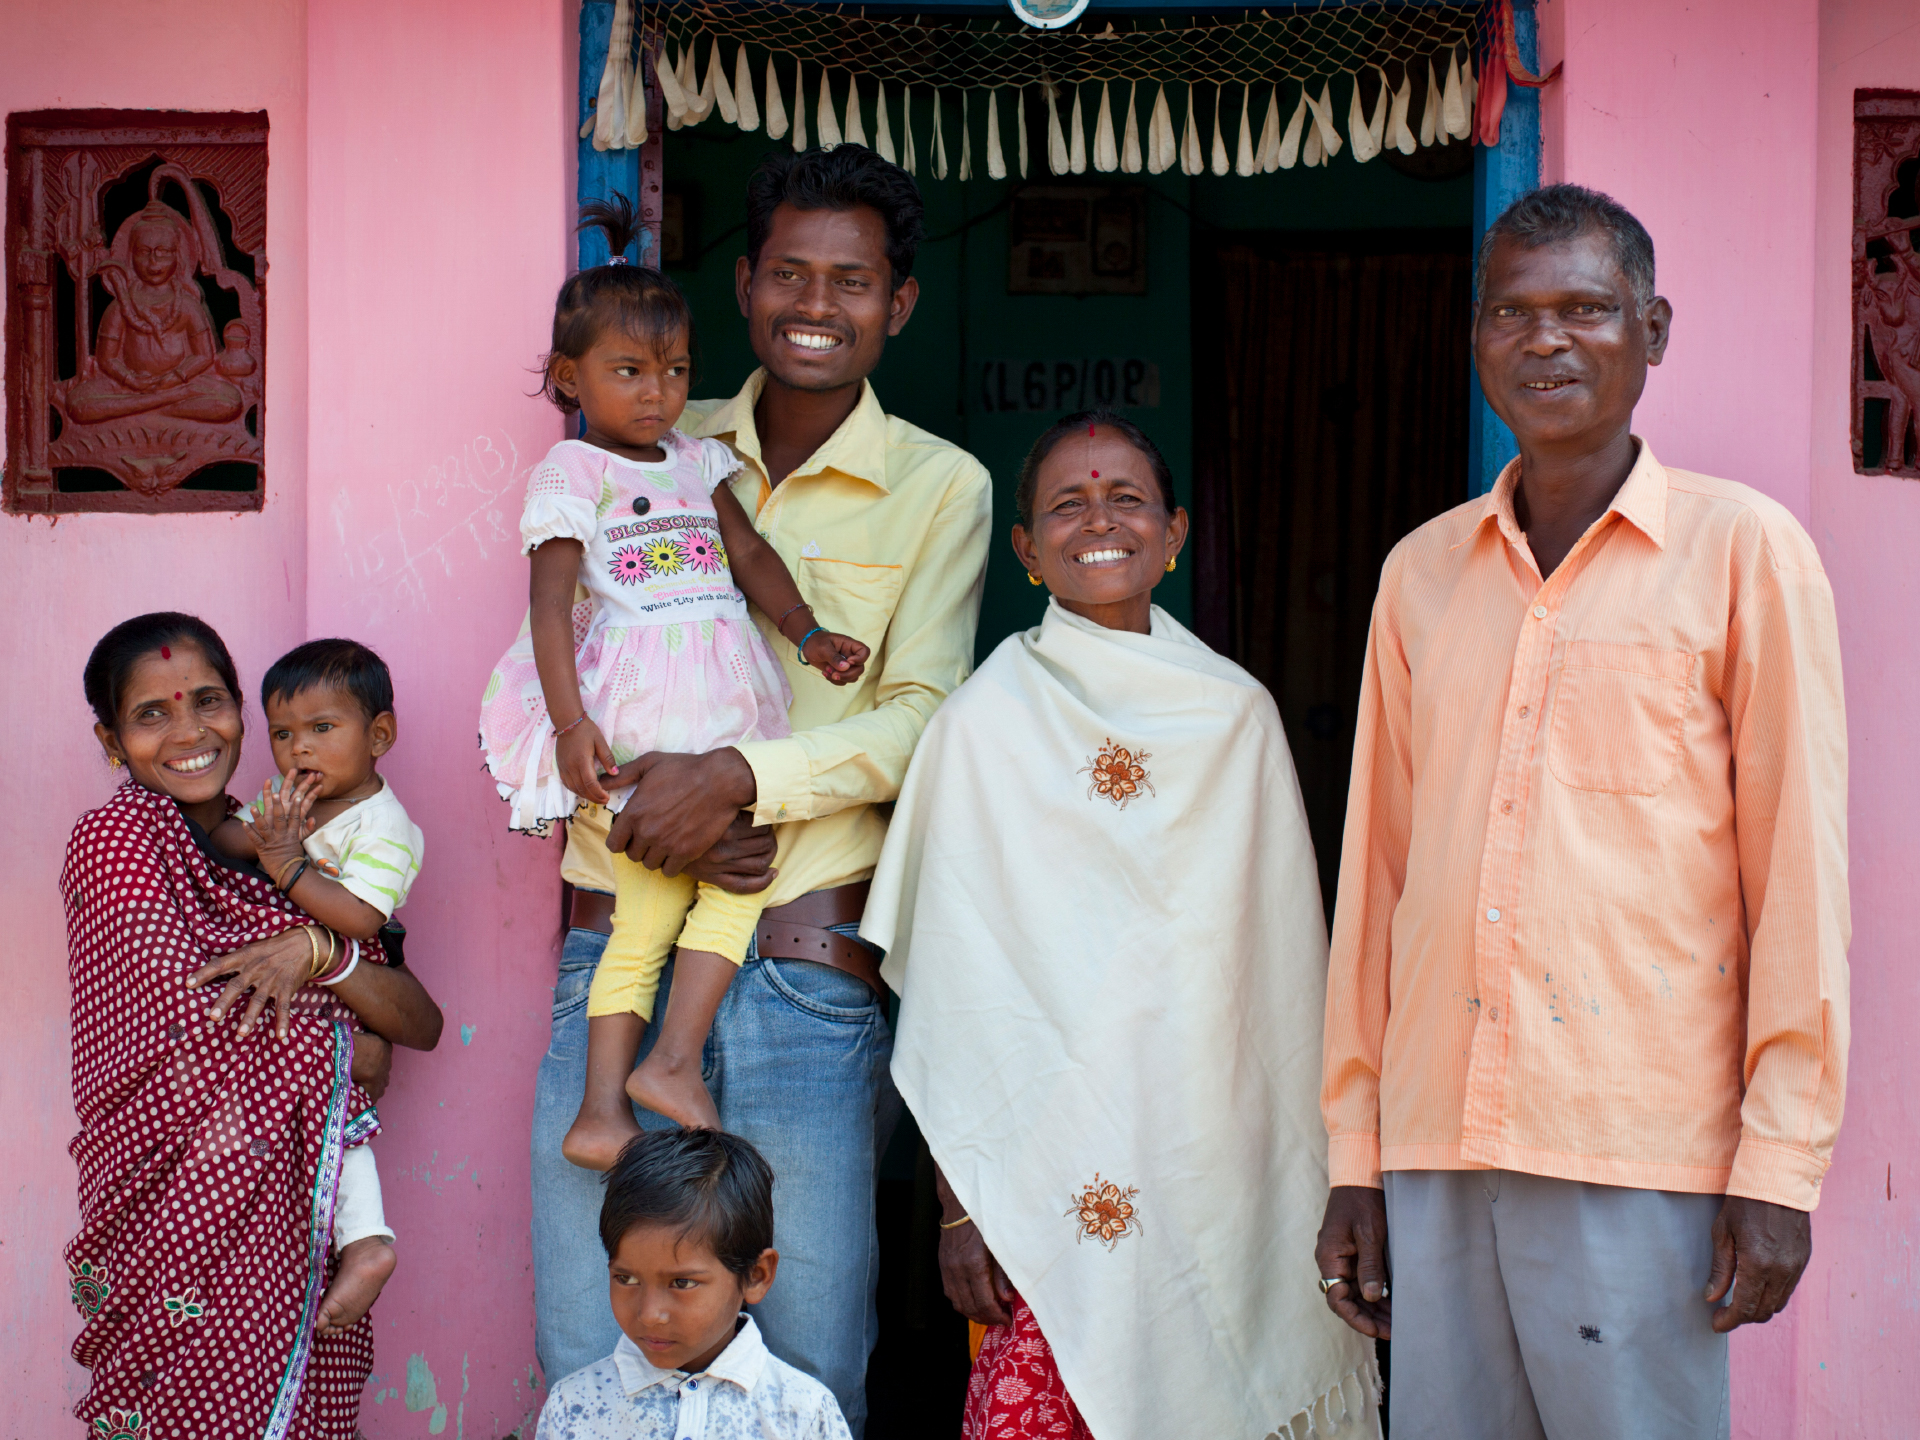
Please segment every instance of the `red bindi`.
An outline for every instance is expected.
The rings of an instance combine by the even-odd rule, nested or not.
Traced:
[[[171,654],[170,647],[163,645],[160,651],[163,659],[171,659]]]
[[[176,692],[174,698],[177,701],[183,699],[183,695],[182,692]]]
[[[1096,433],[1096,428],[1094,423],[1089,423],[1089,436],[1094,437]]]
[[[1091,470],[1091,478],[1099,478],[1099,474],[1098,470]]]

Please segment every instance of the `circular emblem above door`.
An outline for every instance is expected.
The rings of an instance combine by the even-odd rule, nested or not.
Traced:
[[[1040,29],[1056,29],[1066,26],[1078,18],[1087,8],[1089,0],[1009,0],[1010,8],[1025,23]]]

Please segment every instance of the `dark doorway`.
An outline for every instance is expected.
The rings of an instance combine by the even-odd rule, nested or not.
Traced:
[[[1202,638],[1249,669],[1276,696],[1299,774],[1330,918],[1332,911],[1367,631],[1381,566],[1394,543],[1421,523],[1468,498],[1470,234],[1463,229],[1197,235],[1194,250],[1196,626]]]

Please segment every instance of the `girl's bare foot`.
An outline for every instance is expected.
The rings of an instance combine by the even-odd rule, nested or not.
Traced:
[[[689,1128],[721,1129],[717,1110],[701,1076],[699,1051],[688,1061],[678,1061],[664,1054],[662,1045],[657,1046],[626,1080],[627,1096],[644,1108]]]
[[[396,1260],[391,1242],[383,1236],[369,1236],[352,1242],[339,1251],[335,1275],[323,1297],[316,1321],[316,1336],[328,1338],[345,1333],[366,1314],[394,1271]]]
[[[599,1172],[611,1169],[625,1145],[641,1131],[626,1104],[621,1103],[606,1109],[594,1108],[584,1105],[562,1142],[563,1156],[576,1166]]]

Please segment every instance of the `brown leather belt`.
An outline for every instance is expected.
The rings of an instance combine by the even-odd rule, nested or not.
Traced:
[[[762,959],[802,960],[827,965],[862,980],[884,1001],[887,992],[874,951],[863,943],[827,928],[832,925],[858,923],[864,911],[871,885],[866,880],[825,890],[815,891],[785,905],[763,911],[756,933],[756,950]]]
[[[573,888],[569,920],[569,928],[589,930],[604,935],[611,935],[614,897],[602,892]]]
[[[883,1000],[887,994],[874,952],[863,944],[826,927],[859,922],[869,894],[869,882],[863,881],[810,893],[790,903],[763,911],[756,933],[756,951],[762,959],[804,960],[829,966],[862,980]],[[573,891],[569,926],[608,935],[612,934],[613,896],[577,888]]]

